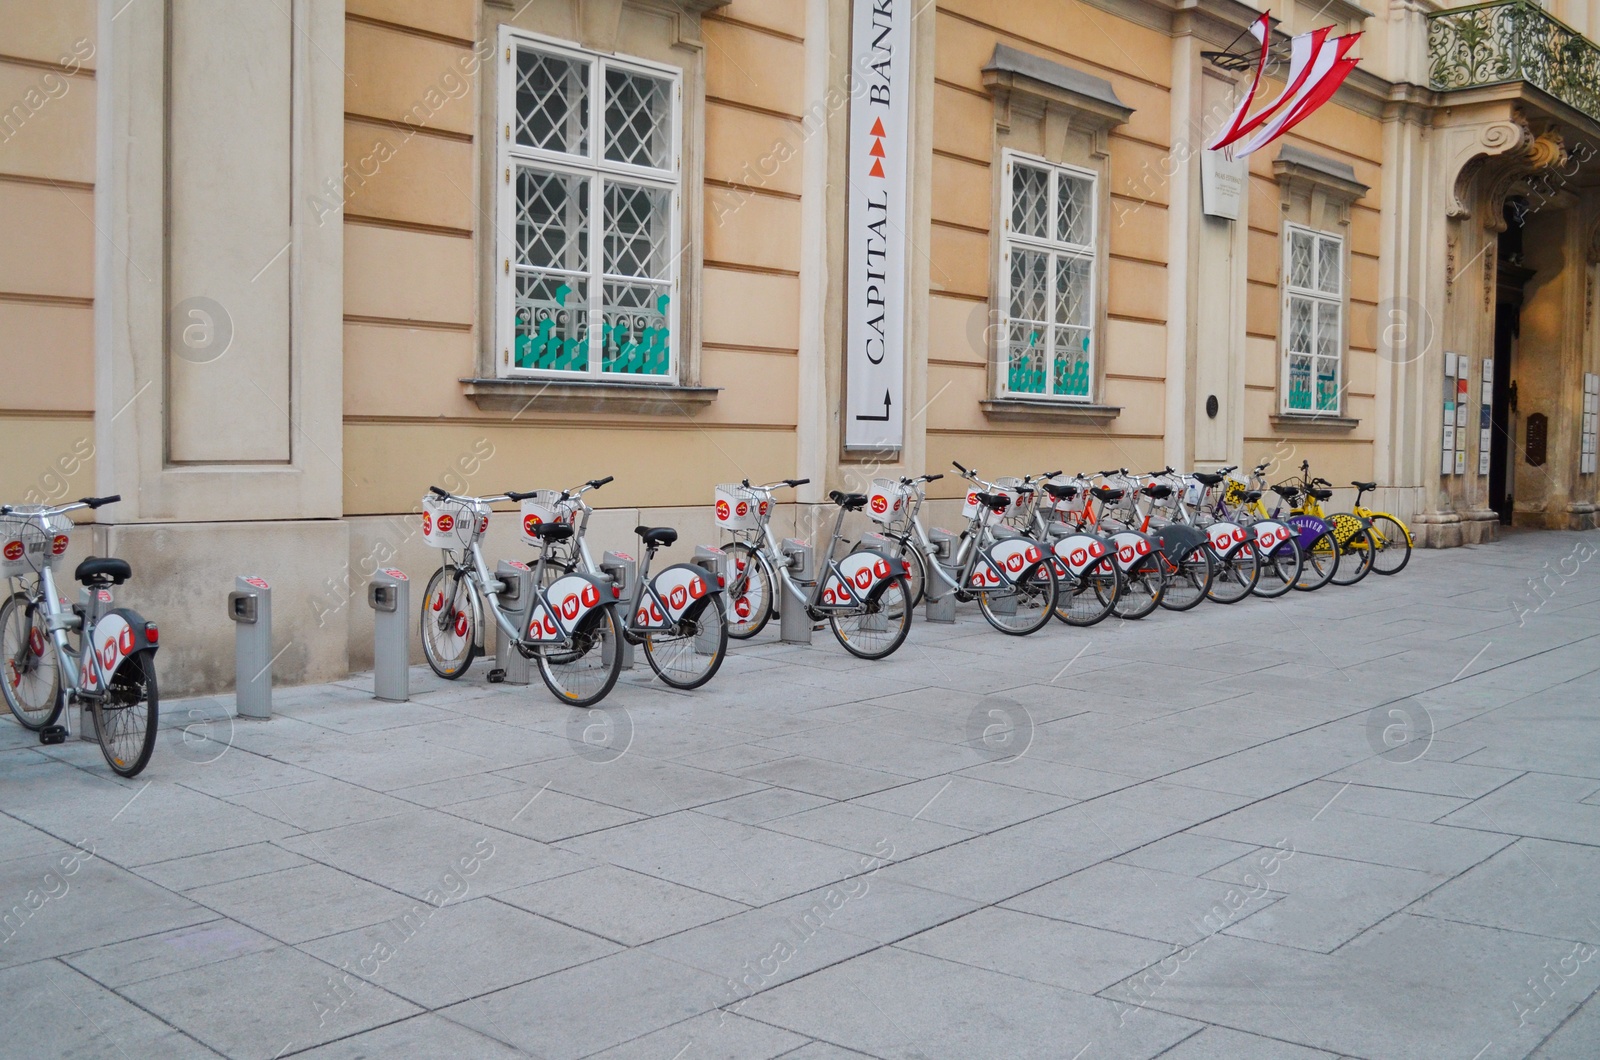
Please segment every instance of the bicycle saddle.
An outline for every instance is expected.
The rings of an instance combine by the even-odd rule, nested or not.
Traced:
[[[1262,491],[1256,490],[1250,490],[1243,493],[1243,498],[1246,503],[1253,503],[1260,500],[1262,496]]]
[[[652,527],[640,526],[634,531],[638,535],[648,547],[671,546],[678,538],[678,533],[674,528],[666,527]]]
[[[1195,473],[1192,477],[1203,485],[1209,488],[1214,487],[1224,481],[1225,477],[1223,474],[1203,473]]]
[[[981,492],[976,495],[979,502],[992,510],[997,512],[1005,510],[1010,505],[1010,500],[1005,496],[985,492]]]
[[[1299,494],[1299,489],[1295,487],[1281,484],[1271,486],[1272,491],[1287,500],[1292,500]]]
[[[1062,485],[1045,483],[1043,488],[1049,495],[1059,501],[1074,499],[1078,492],[1078,487],[1073,485]]]
[[[830,499],[847,511],[859,510],[866,505],[868,499],[865,494],[855,493],[845,493],[841,491],[835,490],[830,492]]]
[[[1114,489],[1102,486],[1097,486],[1092,488],[1090,492],[1098,499],[1107,503],[1119,500],[1123,497],[1125,491],[1118,489]]]
[[[574,529],[570,524],[552,522],[535,525],[532,529],[532,535],[548,542],[557,542],[567,540],[574,536]]]
[[[1333,495],[1333,490],[1329,489],[1312,487],[1307,490],[1310,496],[1318,500],[1329,500]]]
[[[1363,491],[1372,491],[1376,489],[1376,482],[1370,482],[1352,481],[1352,485]]]
[[[73,577],[83,585],[108,582],[115,585],[122,585],[131,575],[131,567],[125,560],[108,557],[100,558],[91,556],[79,563]]]
[[[1141,492],[1155,499],[1164,499],[1170,497],[1172,493],[1172,489],[1169,485],[1152,483],[1141,488]]]

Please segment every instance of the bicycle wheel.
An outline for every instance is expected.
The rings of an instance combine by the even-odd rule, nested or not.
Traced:
[[[1261,558],[1258,549],[1259,565],[1259,577],[1251,593],[1262,598],[1275,598],[1283,596],[1293,588],[1300,576],[1304,560],[1297,540],[1291,536],[1288,540],[1277,546],[1267,555]]]
[[[1340,548],[1330,527],[1314,537],[1308,546],[1304,548],[1304,561],[1301,574],[1294,583],[1294,589],[1301,591],[1314,591],[1327,585],[1336,575],[1340,564]]]
[[[93,715],[97,738],[104,757],[114,772],[124,777],[135,777],[147,766],[155,743],[158,725],[159,699],[153,650],[146,649],[135,653],[124,660],[110,679],[105,695],[93,700]]]
[[[919,549],[908,542],[902,544],[895,554],[906,563],[906,575],[910,589],[910,605],[913,609],[921,604],[924,598],[927,578],[926,563]]]
[[[909,632],[913,610],[910,600],[910,587],[906,576],[901,573],[881,583],[868,598],[863,608],[846,612],[829,612],[828,620],[835,637],[846,650],[857,657],[874,660],[887,657],[900,647]]]
[[[1121,584],[1112,558],[1108,555],[1075,579],[1069,575],[1062,581],[1055,614],[1057,618],[1069,625],[1080,627],[1092,626],[1111,614],[1117,603]]]
[[[1203,541],[1194,545],[1191,550],[1174,560],[1164,557],[1167,580],[1166,590],[1160,601],[1160,606],[1172,611],[1186,611],[1196,606],[1205,599],[1214,579],[1214,570],[1209,545]]]
[[[1371,571],[1374,557],[1370,534],[1365,523],[1355,516],[1342,513],[1333,516],[1330,521],[1336,537],[1339,541],[1341,556],[1338,569],[1333,579],[1334,584],[1345,586],[1357,584]]]
[[[0,683],[7,705],[20,724],[31,731],[38,731],[56,722],[61,713],[65,698],[61,684],[55,644],[49,636],[42,608],[30,607],[26,595],[18,593],[0,603]]]
[[[420,636],[425,657],[431,669],[442,678],[455,681],[466,672],[476,655],[478,643],[476,613],[471,599],[472,589],[462,569],[443,565],[429,580],[423,602],[420,620]]]
[[[728,636],[742,640],[752,638],[762,631],[774,613],[777,581],[764,556],[750,544],[737,542],[724,547],[730,566],[727,588]]]
[[[1254,542],[1247,540],[1236,544],[1220,557],[1213,556],[1216,568],[1212,582],[1206,596],[1213,601],[1225,604],[1235,603],[1250,595],[1260,576],[1260,566]]]
[[[1408,563],[1411,553],[1411,541],[1403,525],[1391,516],[1379,514],[1371,517],[1369,524],[1369,532],[1374,545],[1373,572],[1386,576],[1399,573]]]
[[[686,690],[700,687],[714,676],[726,655],[729,633],[725,608],[720,594],[713,593],[691,607],[678,622],[674,630],[649,632],[643,635],[644,652],[653,670],[669,686]]]
[[[1141,560],[1132,570],[1119,571],[1120,586],[1117,600],[1113,611],[1118,617],[1129,620],[1143,619],[1157,609],[1165,593],[1167,584],[1163,562],[1152,552]]]
[[[987,621],[1000,632],[1015,636],[1029,635],[1044,627],[1054,612],[1059,598],[1059,588],[1052,559],[1046,559],[1021,571],[1015,584],[1003,593],[981,592],[978,597],[980,609]]]
[[[575,707],[588,707],[604,698],[615,685],[621,670],[621,637],[614,604],[604,604],[585,615],[568,644],[540,646],[536,651],[540,674],[550,691],[564,702]]]

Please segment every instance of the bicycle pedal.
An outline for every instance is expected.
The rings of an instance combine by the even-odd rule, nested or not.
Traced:
[[[502,668],[494,668],[488,671],[487,678],[488,683],[494,684],[503,683],[506,679],[506,670]]]
[[[39,739],[41,744],[48,745],[55,745],[64,743],[69,735],[68,730],[65,726],[54,724],[45,727],[39,731]]]
[[[827,622],[817,622],[812,627],[813,632],[820,631],[827,628]]]

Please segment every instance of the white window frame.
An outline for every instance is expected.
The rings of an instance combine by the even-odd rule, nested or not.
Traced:
[[[1347,311],[1348,281],[1345,265],[1346,240],[1343,233],[1331,232],[1289,222],[1283,224],[1280,342],[1280,411],[1283,415],[1311,417],[1340,416],[1344,403],[1344,373],[1347,359],[1345,318]],[[1293,352],[1290,347],[1292,304],[1296,299],[1312,302],[1311,369],[1311,405],[1307,408],[1292,408],[1290,401]],[[1320,326],[1317,305],[1332,305],[1336,308],[1337,335],[1334,343],[1335,373],[1335,401],[1332,409],[1318,409],[1316,400],[1317,362],[1322,355],[1317,352],[1317,333]],[[1293,236],[1297,233],[1312,238],[1312,285],[1308,288],[1294,285],[1292,267]],[[1333,243],[1337,248],[1339,290],[1332,293],[1320,289],[1321,243]]]
[[[1001,241],[998,270],[998,326],[995,330],[996,396],[1072,404],[1093,404],[1098,389],[1099,345],[1102,330],[1099,309],[1100,176],[1097,171],[1006,148],[1002,150]],[[1012,291],[1011,257],[1014,247],[1048,254],[1050,263],[1046,352],[1047,392],[1013,391],[1009,383]],[[1089,240],[1082,245],[1021,234],[1012,230],[1014,188],[1013,169],[1016,162],[1051,173],[1048,213],[1053,233],[1060,185],[1055,176],[1063,173],[1089,182]],[[1058,257],[1067,256],[1086,261],[1089,267],[1088,318],[1089,347],[1087,360],[1088,388],[1084,395],[1051,394],[1049,380],[1053,371],[1056,331],[1054,297]]]
[[[683,164],[682,138],[684,118],[682,70],[669,65],[595,52],[555,38],[502,26],[499,35],[500,78],[498,87],[497,160],[495,347],[496,374],[503,378],[534,378],[577,383],[604,382],[649,385],[678,385],[683,377],[686,354],[682,344]],[[516,171],[520,165],[589,177],[589,221],[587,237],[588,324],[589,352],[586,371],[515,367],[516,229]],[[603,372],[604,348],[603,298],[606,281],[633,282],[639,278],[604,273],[604,185],[609,178],[670,191],[667,313],[669,370],[663,374]],[[589,145],[584,157],[517,144],[516,92],[519,50],[529,49],[589,63],[588,109]],[[605,159],[604,111],[606,71],[615,68],[665,79],[671,83],[671,169],[661,169]]]

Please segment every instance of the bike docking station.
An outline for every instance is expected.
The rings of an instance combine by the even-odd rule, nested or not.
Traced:
[[[951,624],[956,620],[956,592],[947,585],[943,586],[943,593],[935,598],[934,591],[936,581],[941,580],[938,571],[929,568],[924,575],[925,622]],[[953,561],[957,536],[937,528],[929,532],[929,541],[932,546],[931,567],[940,567]]]
[[[374,611],[374,698],[392,702],[409,701],[409,579],[405,573],[397,569],[379,569],[369,581],[367,599],[369,607]]]
[[[697,545],[694,551],[692,562],[709,572],[715,579],[718,586],[727,586],[727,554],[719,547],[711,545]],[[697,651],[714,652],[717,647],[715,631],[702,628],[697,635]]]
[[[612,584],[618,591],[618,595],[623,601],[627,600],[637,578],[637,562],[632,556],[625,553],[605,551],[599,564],[601,573],[611,580]],[[621,669],[625,670],[632,669],[635,663],[635,647],[625,635],[620,646],[621,662]]]
[[[271,645],[271,591],[269,583],[260,576],[236,576],[235,590],[228,595],[227,615],[236,625],[236,714],[242,718],[267,719],[271,717],[271,664],[273,660]]]
[[[812,585],[816,577],[813,561],[813,549],[804,541],[786,537],[781,544],[781,551],[785,559],[790,576],[789,580],[780,579],[783,597],[779,613],[780,621],[780,638],[783,643],[811,645],[813,631],[812,620],[807,611],[807,601],[801,590]]]
[[[496,577],[503,587],[498,597],[502,611],[519,632],[526,630],[529,619],[529,607],[533,599],[532,582],[532,571],[526,563],[516,560],[498,562]],[[516,685],[528,685],[532,678],[532,662],[522,655],[502,629],[495,628],[495,665],[489,680]]]

